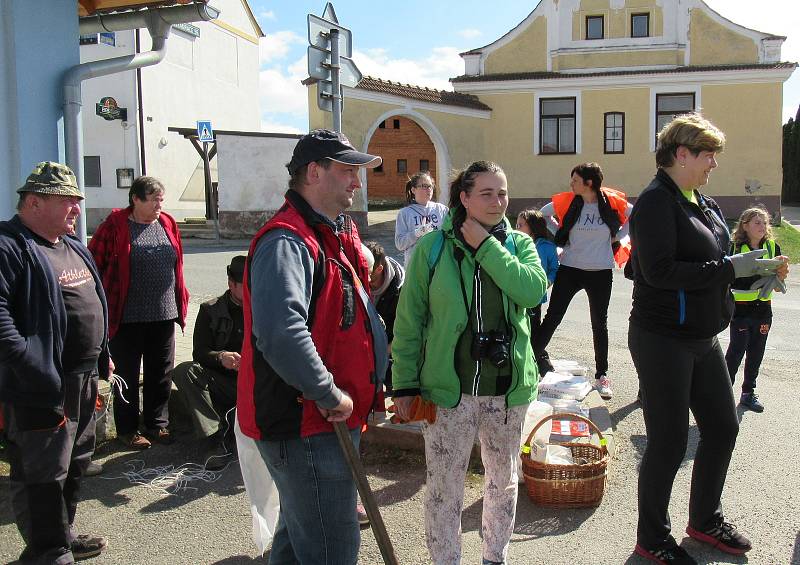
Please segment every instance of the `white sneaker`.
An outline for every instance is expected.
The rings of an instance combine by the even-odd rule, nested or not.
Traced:
[[[611,386],[611,381],[606,375],[602,375],[596,379],[595,388],[603,399],[607,400],[611,399],[613,394]]]

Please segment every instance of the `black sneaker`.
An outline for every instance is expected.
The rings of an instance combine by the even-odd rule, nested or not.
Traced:
[[[758,396],[755,392],[749,393],[742,392],[740,399],[740,404],[745,407],[752,411],[759,413],[764,412],[764,406],[759,400]]]
[[[725,522],[720,516],[712,526],[702,531],[689,526],[686,529],[686,533],[691,537],[699,541],[710,545],[726,553],[737,555],[743,554],[752,548],[751,542],[737,531],[735,525]]]
[[[697,565],[697,562],[681,547],[676,544],[658,549],[648,550],[638,544],[635,547],[635,553],[650,561],[664,565]]]
[[[536,358],[537,367],[539,371],[540,377],[544,377],[548,372],[554,372],[554,367],[550,361],[549,356],[546,352],[540,357]]]
[[[71,550],[74,560],[77,561],[93,558],[99,555],[107,548],[108,544],[105,537],[87,534],[77,536],[71,543]]]

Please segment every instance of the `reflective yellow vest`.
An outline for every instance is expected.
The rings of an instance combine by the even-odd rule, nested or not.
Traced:
[[[736,302],[745,302],[758,300],[759,289],[752,290],[748,289],[745,290],[731,289]],[[767,254],[765,258],[775,258],[775,240],[768,239],[765,243],[765,247],[767,250]],[[747,244],[742,244],[739,253],[745,253],[751,251],[751,250]],[[770,301],[773,293],[771,291],[768,296],[759,300],[765,301]]]

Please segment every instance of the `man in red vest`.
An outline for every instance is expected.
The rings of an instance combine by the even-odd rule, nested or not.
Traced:
[[[331,423],[345,422],[357,447],[361,428],[372,409],[386,371],[387,350],[385,333],[368,295],[369,271],[355,223],[341,212],[352,205],[355,191],[360,188],[359,167],[376,167],[382,158],[357,151],[344,135],[328,130],[315,130],[299,139],[288,167],[290,178],[284,205],[256,235],[251,244],[244,279],[244,337],[238,383],[237,410],[242,433],[254,438],[280,494],[281,506],[269,563],[357,563],[360,535],[356,514],[356,490],[348,465]]]

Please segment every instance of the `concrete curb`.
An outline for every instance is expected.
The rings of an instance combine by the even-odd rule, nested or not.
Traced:
[[[375,412],[369,418],[367,431],[362,438],[362,443],[365,447],[374,446],[390,447],[424,453],[424,440],[422,434],[422,424],[417,422],[405,424],[395,424],[390,421],[385,412]],[[592,390],[583,401],[584,405],[589,408],[589,417],[592,421],[601,431],[606,440],[610,458],[613,459],[616,453],[615,431],[606,404],[597,391]],[[477,441],[471,456],[480,458],[480,446]],[[391,403],[387,400],[387,405]]]

